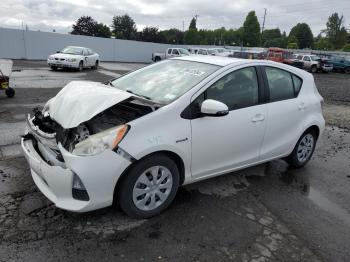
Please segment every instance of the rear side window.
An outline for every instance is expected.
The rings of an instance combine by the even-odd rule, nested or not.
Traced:
[[[288,72],[277,68],[271,67],[265,67],[265,70],[269,87],[270,97],[270,102],[272,102],[289,99],[294,98],[294,90],[292,78],[291,74]]]
[[[292,75],[292,76],[294,87],[295,96],[298,96],[299,93],[302,85],[302,80],[298,77],[294,75]]]
[[[168,52],[166,53],[171,54],[172,50],[173,49],[168,49]]]

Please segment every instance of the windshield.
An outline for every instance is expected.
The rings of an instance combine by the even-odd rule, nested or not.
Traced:
[[[60,53],[66,54],[81,55],[83,54],[83,49],[78,47],[67,47],[63,49],[63,51],[62,49]]]
[[[159,62],[130,73],[111,82],[111,85],[119,89],[133,93],[141,96],[148,97],[153,101],[163,104],[167,104],[173,101],[185,93],[208,76],[220,68],[219,66],[203,63],[189,61],[175,60],[164,60],[166,61]]]
[[[188,50],[180,48],[181,49],[178,49],[180,53],[186,55],[190,55],[190,52],[189,54]]]
[[[215,54],[215,50],[209,49],[206,51],[210,54]]]

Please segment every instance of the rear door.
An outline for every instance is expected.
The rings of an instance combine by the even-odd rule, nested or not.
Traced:
[[[306,96],[298,96],[302,85],[302,79],[288,71],[276,67],[268,66],[263,67],[264,77],[267,88],[269,103],[267,103],[267,113],[268,117],[265,136],[261,151],[261,160],[266,160],[286,154],[293,147],[299,131],[298,124],[303,123],[302,118],[307,117],[306,113],[308,105],[307,101],[303,98]]]

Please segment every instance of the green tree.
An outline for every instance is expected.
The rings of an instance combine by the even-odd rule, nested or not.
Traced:
[[[103,37],[110,38],[111,34],[110,30],[108,26],[103,24],[104,23],[99,23],[90,16],[82,16],[77,20],[75,24],[72,25],[72,29],[74,29],[70,32],[71,34],[80,35]]]
[[[193,17],[190,23],[189,28],[190,29],[192,29],[197,30],[196,23],[196,19],[197,18]]]
[[[299,23],[291,29],[289,36],[289,38],[293,36],[297,39],[297,41],[298,47],[302,49],[307,48],[312,48],[313,46],[313,35],[311,30],[308,24],[304,23]],[[289,42],[291,42],[290,39]]]
[[[112,25],[113,33],[116,38],[123,39],[132,40],[136,39],[137,29],[136,30],[136,25],[133,19],[127,14],[120,16],[114,16],[113,18]]]
[[[346,44],[343,46],[342,51],[346,52],[350,52],[350,43],[349,43],[347,44]]]
[[[243,34],[242,36],[243,44],[249,46],[259,46],[260,44],[260,25],[258,21],[258,19],[255,13],[255,11],[250,11],[247,16],[243,25]]]
[[[344,22],[344,18],[343,15],[339,17],[338,13],[333,13],[328,19],[327,23],[326,24],[327,28],[322,32],[325,32],[328,39],[334,49],[339,49],[344,46],[347,40],[347,32],[344,26],[343,27]]]
[[[146,27],[140,32],[139,32],[137,40],[141,41],[150,42],[161,43],[166,41],[165,37],[159,32],[159,28],[155,27]]]
[[[262,38],[262,46],[267,47],[278,47],[285,48],[287,45],[288,42],[285,31],[282,35],[279,28],[274,28],[276,29],[267,29],[263,31]]]
[[[289,42],[287,46],[288,49],[298,49],[298,47],[297,43],[293,42]]]
[[[296,37],[294,35],[290,35],[288,38],[288,42],[287,47],[289,49],[298,49],[299,47],[297,42],[298,42]]]
[[[186,31],[184,35],[184,43],[187,44],[194,44],[192,45],[200,44],[200,36],[197,30],[193,29],[190,29]]]
[[[159,33],[162,35],[162,39],[164,39],[165,43],[172,44],[183,44],[184,38],[184,33],[178,29],[174,28],[172,28],[168,30],[164,30]]]
[[[98,23],[96,26],[96,34],[95,36],[99,37],[110,38],[111,36],[111,32],[110,28],[106,25],[102,23]]]
[[[318,50],[330,50],[332,49],[332,45],[330,43],[327,38],[320,36],[316,39],[316,40],[314,44],[314,48]]]

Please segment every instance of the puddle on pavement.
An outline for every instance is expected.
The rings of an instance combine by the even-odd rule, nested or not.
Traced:
[[[339,219],[343,221],[346,225],[350,227],[350,214],[344,209],[335,203],[332,202],[319,191],[310,185],[309,177],[299,170],[287,168],[289,166],[281,161],[273,161],[275,162],[267,163],[265,171],[266,175],[271,176],[277,175],[282,182],[298,190],[317,206],[327,212],[332,214]]]

